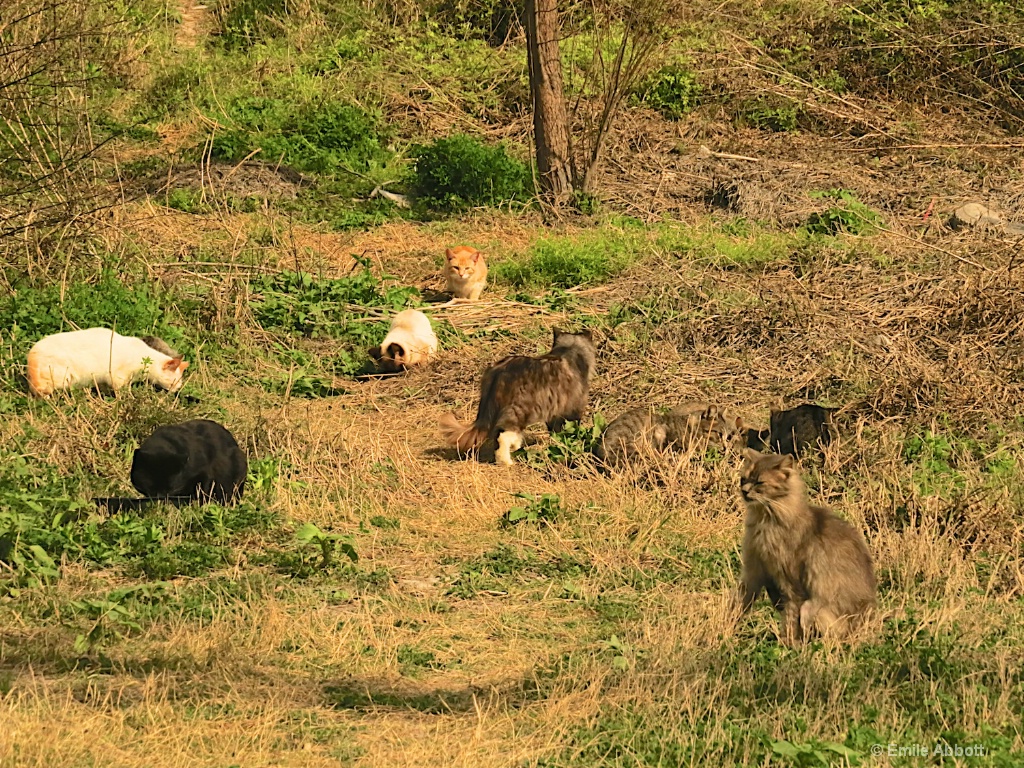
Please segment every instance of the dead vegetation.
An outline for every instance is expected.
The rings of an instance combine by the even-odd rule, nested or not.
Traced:
[[[6,765],[509,766],[800,765],[785,747],[825,750],[823,763],[886,764],[870,755],[873,743],[983,742],[1007,766],[1024,755],[1022,657],[1024,430],[1024,275],[1018,237],[943,226],[960,201],[977,200],[1024,221],[1018,140],[992,120],[924,104],[822,94],[810,80],[784,82],[746,42],[699,65],[741,96],[772,94],[799,101],[828,132],[768,132],[735,124],[724,102],[709,102],[678,123],[632,106],[609,139],[601,215],[549,222],[534,212],[475,211],[457,219],[393,222],[338,232],[277,207],[304,189],[287,171],[247,162],[170,178],[207,195],[201,213],[168,208],[167,189],[94,216],[74,262],[44,239],[6,242],[5,291],[24,290],[24,249],[34,281],[66,285],[105,263],[130,284],[158,286],[195,319],[185,334],[193,400],[137,391],[115,398],[26,399],[13,382],[0,393],[0,441],[10,466],[29,467],[7,490],[19,493],[52,468],[75,499],[126,491],[132,441],[156,424],[204,415],[228,423],[264,474],[250,491],[254,510],[278,521],[228,538],[226,559],[198,574],[151,578],[123,566],[60,562],[60,578],[0,597],[0,762]],[[456,457],[439,445],[438,415],[473,409],[483,368],[504,355],[545,350],[552,325],[593,328],[600,348],[590,413],[612,417],[629,407],[703,399],[733,406],[751,425],[765,425],[770,405],[808,400],[839,407],[839,441],[803,466],[813,497],[863,529],[881,581],[880,613],[851,646],[784,649],[775,640],[776,619],[767,605],[737,625],[729,614],[742,526],[734,457],[671,456],[654,479],[603,475],[590,465],[551,459],[551,438],[537,429],[522,461],[510,469]],[[331,278],[351,273],[356,255],[428,295],[440,287],[443,248],[465,242],[487,251],[493,265],[526,257],[541,239],[582,240],[610,253],[635,230],[643,233],[627,269],[595,285],[559,291],[494,284],[479,304],[433,302],[424,309],[448,331],[437,363],[398,377],[336,377],[341,391],[318,397],[296,393],[297,352],[322,361],[338,353],[331,338],[308,339],[258,327],[253,312],[252,280],[285,269]],[[388,114],[425,133],[466,126],[513,140],[527,129],[522,117],[486,126],[437,80],[388,96]],[[846,189],[883,218],[871,235],[808,236],[804,224],[831,204],[807,193]],[[296,570],[294,527],[306,522],[353,539],[359,562]],[[550,521],[502,527],[499,520],[526,495],[558,498]],[[169,521],[166,545],[194,544],[192,530],[210,521],[182,516]],[[270,203],[241,211],[229,198],[252,195]],[[719,13],[736,22],[748,5],[727,4]],[[201,141],[187,124],[164,133]],[[289,381],[282,391],[262,384],[273,375]],[[176,164],[177,141],[159,148]]]

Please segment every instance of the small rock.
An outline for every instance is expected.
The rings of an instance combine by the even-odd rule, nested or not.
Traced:
[[[994,227],[998,228],[1002,226],[1002,221],[998,214],[981,204],[977,203],[966,203],[955,211],[953,215],[953,225],[962,227],[966,226],[988,228]]]

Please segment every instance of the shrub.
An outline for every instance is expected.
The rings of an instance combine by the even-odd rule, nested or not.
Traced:
[[[666,119],[679,120],[688,112],[697,106],[702,89],[697,80],[695,73],[679,65],[671,65],[654,74],[641,91],[640,100],[651,108],[661,113]]]
[[[416,168],[415,185],[417,196],[430,207],[446,211],[459,211],[473,206],[496,205],[514,200],[525,201],[533,191],[530,170],[523,162],[509,156],[503,146],[487,146],[467,135],[452,135],[416,149]]]
[[[310,104],[300,108],[283,100],[263,97],[249,97],[236,100],[228,109],[228,117],[236,124],[234,128],[215,137],[212,144],[212,157],[233,162],[239,161],[258,148],[268,162],[281,162],[297,170],[329,175],[356,169],[366,170],[374,161],[386,161],[392,154],[382,147],[376,119],[357,106],[344,102],[327,102]]]

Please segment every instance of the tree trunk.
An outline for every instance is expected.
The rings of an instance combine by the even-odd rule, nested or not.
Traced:
[[[534,115],[534,135],[541,196],[556,204],[564,202],[572,196],[573,190],[568,118],[564,96],[559,46],[560,27],[556,0],[527,0],[525,12],[530,84]]]

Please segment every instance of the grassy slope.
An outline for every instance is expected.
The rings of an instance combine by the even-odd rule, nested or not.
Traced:
[[[67,320],[166,332],[194,363],[183,398],[137,388],[114,399],[84,393],[43,403],[28,400],[11,374],[2,393],[0,489],[7,509],[68,508],[92,495],[125,492],[132,447],[154,424],[196,416],[218,417],[245,442],[254,463],[248,502],[235,512],[154,509],[146,518],[69,524],[92,547],[42,583],[23,583],[0,600],[1,761],[14,765],[524,765],[831,764],[919,764],[870,756],[872,744],[982,743],[991,755],[979,764],[1018,765],[1022,757],[1024,623],[1021,508],[1024,471],[1019,340],[1022,284],[1001,242],[948,236],[934,248],[907,238],[914,202],[892,193],[888,232],[865,238],[811,236],[684,207],[681,219],[648,225],[619,216],[546,228],[534,214],[479,213],[344,232],[318,223],[313,203],[242,210],[217,195],[196,214],[138,201],[117,210],[60,305]],[[555,324],[593,326],[602,344],[592,410],[611,416],[634,404],[704,398],[734,405],[755,424],[780,397],[847,405],[840,444],[805,468],[813,494],[865,530],[881,581],[881,614],[853,647],[780,648],[768,606],[734,626],[726,618],[742,528],[733,457],[672,462],[656,486],[558,465],[539,431],[527,464],[508,469],[454,458],[438,447],[435,422],[444,411],[471,412],[481,369],[503,354],[542,351]],[[402,377],[359,381],[338,372],[344,339],[310,338],[258,319],[262,270],[298,267],[334,278],[349,273],[354,252],[405,284],[440,289],[440,253],[456,241],[487,248],[501,278],[479,308],[435,308],[445,348],[435,366]],[[372,45],[373,29],[355,36],[360,64],[324,80],[303,68],[323,38],[289,39],[246,54],[194,48],[152,56],[152,67],[206,72],[189,91],[200,113],[251,89],[246,78],[263,67],[265,92],[297,108],[339,83],[396,124],[396,152],[457,122],[485,125],[494,92],[465,76],[480,64],[449,52],[487,48],[438,36]],[[122,140],[120,161],[162,162],[173,146],[193,147],[210,125],[175,107],[157,125],[165,140]],[[20,329],[4,336],[5,361],[19,362],[58,296],[41,278],[19,286]],[[705,113],[694,120],[727,151],[811,155],[804,140],[724,129]],[[359,561],[339,555],[323,569],[318,548],[299,544],[294,533],[306,521],[351,539]],[[558,495],[558,512],[549,524],[498,525],[521,493]],[[941,154],[925,186],[949,182],[973,161]],[[324,200],[367,192],[318,175]],[[117,265],[103,292],[89,291],[95,262]],[[152,88],[121,100],[122,120],[159,94]],[[153,294],[133,303],[115,286],[145,281]],[[412,52],[436,67],[411,85]],[[499,135],[515,137],[516,117],[504,105]],[[545,291],[542,284],[564,277],[582,289]],[[867,158],[848,174],[857,181],[876,172]],[[388,179],[387,163],[366,168],[377,184]],[[536,255],[533,273],[515,267]],[[630,154],[617,146],[613,166]]]

